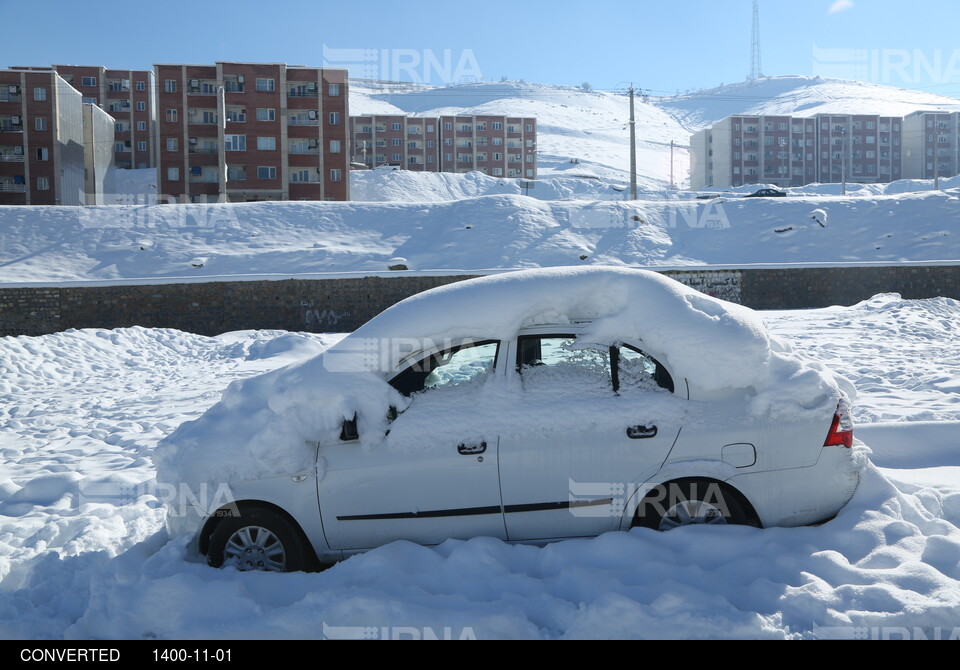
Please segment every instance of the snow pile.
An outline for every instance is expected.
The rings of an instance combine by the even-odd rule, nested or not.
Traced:
[[[543,201],[519,195],[491,195],[450,202],[386,203],[283,202],[139,207],[0,207],[0,284],[102,280],[140,283],[147,280],[206,281],[251,278],[274,278],[346,272],[387,273],[391,258],[403,257],[412,271],[511,269],[579,265],[665,266],[868,262],[941,261],[960,258],[960,239],[952,223],[960,212],[960,191],[944,191],[897,195],[852,197],[728,198],[684,201],[642,200],[633,202]],[[829,225],[823,229],[810,216],[816,208],[829,216]]]
[[[855,496],[836,519],[820,527],[759,530],[747,527],[694,527],[663,533],[642,529],[538,547],[506,544],[497,540],[448,541],[433,549],[400,542],[354,557],[318,574],[261,574],[212,569],[185,561],[182,541],[163,545],[163,533],[80,578],[89,580],[90,598],[59,626],[66,638],[166,639],[188,637],[226,639],[302,639],[412,636],[460,639],[678,639],[765,638],[780,639],[960,636],[957,614],[960,607],[960,491],[954,486],[922,486],[890,479],[869,465]],[[36,621],[11,621],[7,630],[28,635],[35,632]],[[61,580],[78,568],[66,564],[47,568]]]
[[[186,424],[160,444],[155,454],[160,482],[195,485],[308,471],[314,454],[308,443],[335,441],[344,420],[358,416],[361,441],[368,449],[379,445],[387,431],[387,416],[390,406],[403,410],[409,403],[388,384],[384,376],[400,367],[402,358],[430,344],[512,339],[525,326],[591,321],[577,344],[607,347],[625,337],[635,337],[679,379],[686,379],[696,392],[742,389],[751,399],[752,414],[786,421],[808,411],[831,416],[841,395],[855,395],[852,387],[817,364],[794,355],[787,344],[771,339],[761,318],[751,310],[706,296],[661,275],[647,271],[606,268],[556,268],[498,275],[457,283],[416,295],[389,309],[315,359],[230,386],[221,401],[198,420]],[[499,431],[521,430],[526,416],[514,412],[498,416]],[[569,416],[581,416],[574,397]]]
[[[946,298],[915,301],[902,299],[899,294],[884,294],[850,307],[837,307],[799,312],[766,313],[765,318],[774,333],[788,335],[794,347],[851,380],[858,390],[859,400],[854,409],[854,419],[859,422],[929,422],[960,421],[960,375],[948,362],[960,360],[960,302]],[[831,332],[828,342],[819,336],[817,331]],[[864,361],[884,360],[883,365],[871,365]],[[798,331],[801,321],[805,328]]]

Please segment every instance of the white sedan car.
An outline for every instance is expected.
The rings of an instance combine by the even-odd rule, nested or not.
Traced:
[[[695,524],[745,524],[758,527],[807,525],[831,519],[853,495],[860,474],[848,404],[853,391],[849,384],[771,337],[752,311],[705,296],[654,273],[624,269],[580,268],[526,271],[473,280],[430,291],[398,304],[316,359],[232,386],[205,416],[182,427],[157,448],[158,479],[192,493],[168,502],[168,528],[172,537],[186,537],[191,552],[214,565],[249,570],[297,571],[402,539],[432,546],[451,538],[494,537],[508,542],[539,543],[644,527],[662,531]]]

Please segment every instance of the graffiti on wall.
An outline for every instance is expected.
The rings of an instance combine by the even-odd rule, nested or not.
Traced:
[[[683,272],[669,273],[670,277],[700,292],[722,300],[739,304],[741,303],[741,273],[737,271],[717,271],[713,272]]]

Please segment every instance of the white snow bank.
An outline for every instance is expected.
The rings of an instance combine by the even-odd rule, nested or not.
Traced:
[[[612,268],[554,268],[504,274],[457,283],[416,295],[390,308],[317,358],[253,379],[233,383],[219,403],[198,420],[184,425],[159,445],[155,455],[159,481],[194,485],[301,472],[310,468],[314,455],[307,443],[336,439],[344,420],[358,415],[361,440],[368,449],[383,441],[389,407],[404,409],[409,401],[395,392],[384,377],[399,368],[402,358],[423,348],[468,340],[511,340],[524,326],[591,321],[578,343],[609,346],[625,338],[636,338],[670,370],[675,379],[686,379],[692,388],[704,392],[741,388],[750,398],[753,415],[786,421],[808,411],[832,413],[840,396],[855,394],[850,384],[791,352],[789,346],[771,338],[762,319],[749,309],[706,296],[661,275],[647,271]],[[526,418],[515,413],[498,420],[498,431],[521,430]],[[575,414],[577,400],[571,400],[571,416]]]
[[[164,532],[93,571],[63,563],[47,571],[63,581],[70,574],[91,592],[83,608],[61,606],[53,627],[71,639],[165,639],[189,637],[225,639],[372,637],[378,639],[405,636],[493,639],[587,639],[848,638],[906,634],[910,637],[956,636],[960,598],[960,489],[897,485],[868,464],[854,498],[836,519],[822,526],[796,529],[698,526],[663,533],[642,529],[538,547],[508,544],[488,538],[446,542],[434,549],[399,542],[353,557],[319,574],[269,574],[216,570],[184,560],[184,541],[165,543]],[[24,636],[34,632],[35,620],[11,620],[5,633]]]

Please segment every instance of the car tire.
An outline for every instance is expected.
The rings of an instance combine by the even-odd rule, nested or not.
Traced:
[[[738,497],[731,488],[717,481],[705,479],[685,479],[659,485],[648,494],[639,505],[635,517],[634,526],[643,527],[664,531],[687,525],[760,525],[747,512]]]
[[[305,570],[308,565],[308,554],[306,544],[298,528],[284,516],[267,508],[243,508],[235,515],[224,518],[212,532],[207,556],[208,564],[213,567],[232,567],[242,571],[294,572]]]

